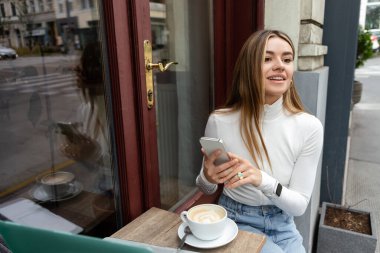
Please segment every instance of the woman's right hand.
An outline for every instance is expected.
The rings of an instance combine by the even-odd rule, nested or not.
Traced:
[[[225,163],[218,165],[218,166],[214,164],[215,160],[218,158],[221,153],[221,149],[214,152],[209,156],[208,157],[204,149],[202,148],[201,150],[204,156],[204,158],[203,171],[206,178],[210,183],[218,184],[222,184],[226,183],[227,179],[227,176],[235,169],[239,166],[239,160],[237,159],[233,159]]]

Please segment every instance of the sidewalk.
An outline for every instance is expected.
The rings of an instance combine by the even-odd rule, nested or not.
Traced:
[[[362,98],[360,102],[354,106],[351,116],[349,151],[345,197],[342,204],[347,205],[360,209],[373,212],[376,220],[376,229],[379,243],[380,239],[380,179],[380,90],[380,57],[369,60],[365,66],[356,72],[356,79],[363,83],[363,89]],[[380,253],[380,247],[378,242],[376,253]]]

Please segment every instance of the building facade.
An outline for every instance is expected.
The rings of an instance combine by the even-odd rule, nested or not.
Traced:
[[[2,44],[15,48],[26,47],[32,47],[38,44],[47,47],[61,47],[67,51],[67,47],[82,48],[87,42],[95,39],[93,30],[99,20],[99,14],[96,8],[96,1],[92,0],[75,1],[31,0],[19,0],[15,1],[7,0],[0,1],[0,33]]]

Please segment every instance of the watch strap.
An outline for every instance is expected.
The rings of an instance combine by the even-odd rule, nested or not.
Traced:
[[[282,190],[283,187],[282,186],[278,181],[276,188],[275,193],[278,197],[280,197]]]

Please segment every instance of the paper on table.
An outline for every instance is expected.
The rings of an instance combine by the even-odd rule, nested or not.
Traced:
[[[10,220],[23,225],[45,229],[56,230],[73,233],[80,233],[83,229],[75,224],[51,212],[47,209],[39,205],[28,199],[23,198],[19,198],[0,205],[0,214],[1,214]]]

